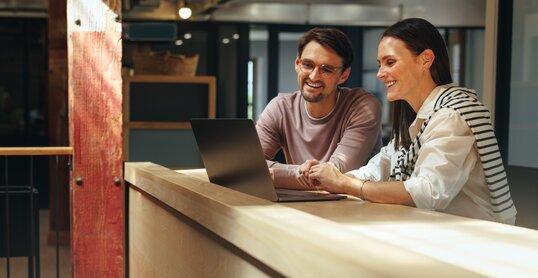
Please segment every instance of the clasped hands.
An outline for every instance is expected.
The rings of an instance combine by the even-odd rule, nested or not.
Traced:
[[[307,160],[302,164],[297,167],[296,172],[296,176],[299,183],[307,189],[312,190],[324,190],[336,193],[341,191],[338,187],[338,181],[341,180],[344,176],[335,165],[331,162],[320,163],[319,161],[315,160]]]

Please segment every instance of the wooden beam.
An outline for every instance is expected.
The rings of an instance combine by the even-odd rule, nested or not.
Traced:
[[[67,75],[67,47],[66,0],[49,0],[48,5],[48,93],[48,108],[49,146],[65,146],[69,145],[68,136],[68,119],[67,96],[68,92]],[[60,244],[69,245],[70,225],[69,200],[69,181],[68,156],[65,155],[57,157],[57,162],[55,157],[49,158],[49,171],[50,175],[49,184],[49,211],[51,216],[49,219],[49,233],[47,237],[48,244],[56,244],[56,231],[61,235],[59,240]],[[72,150],[68,152],[71,156]]]
[[[71,223],[73,276],[94,277],[124,277],[124,205],[122,183],[122,97],[121,60],[122,48],[120,15],[121,1],[84,0],[86,1],[68,0],[67,11],[69,103],[69,122],[70,144],[74,149],[72,178],[76,183],[71,182]]]

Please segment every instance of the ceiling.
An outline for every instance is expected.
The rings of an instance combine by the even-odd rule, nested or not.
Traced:
[[[426,18],[437,26],[484,27],[485,0],[292,0],[287,1],[277,0],[124,0],[123,11],[123,20],[178,20],[177,11],[179,7],[185,4],[193,10],[191,21],[219,21],[263,23],[308,24],[331,25],[359,25],[364,26],[381,25],[389,25],[403,18],[414,17]]]
[[[174,21],[179,20],[177,11],[181,5],[188,5],[193,11],[193,17],[188,20],[195,21],[268,23],[291,24],[379,26],[389,25],[401,19],[411,17],[422,17],[441,27],[483,27],[485,20],[485,0],[122,0],[122,16],[124,21],[138,20],[151,21]],[[48,4],[48,0],[0,0],[0,16],[32,16],[38,14],[45,17]]]

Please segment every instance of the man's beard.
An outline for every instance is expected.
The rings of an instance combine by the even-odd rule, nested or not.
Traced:
[[[320,93],[316,95],[311,95],[308,93],[304,93],[306,92],[301,91],[302,96],[305,101],[312,103],[317,103],[322,101],[325,97],[326,96],[321,93]]]

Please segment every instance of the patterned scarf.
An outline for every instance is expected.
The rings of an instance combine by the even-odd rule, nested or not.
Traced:
[[[442,92],[436,101],[433,112],[423,124],[416,137],[407,151],[403,148],[400,149],[398,159],[395,167],[391,172],[390,180],[404,181],[408,179],[413,171],[422,144],[420,138],[433,114],[443,108],[449,108],[457,111],[470,127],[476,139],[476,144],[484,172],[490,195],[490,201],[493,208],[493,212],[503,220],[513,217],[516,213],[515,207],[511,197],[507,179],[495,135],[491,123],[489,110],[483,104],[478,101],[476,93],[467,89],[459,87],[450,87]]]

